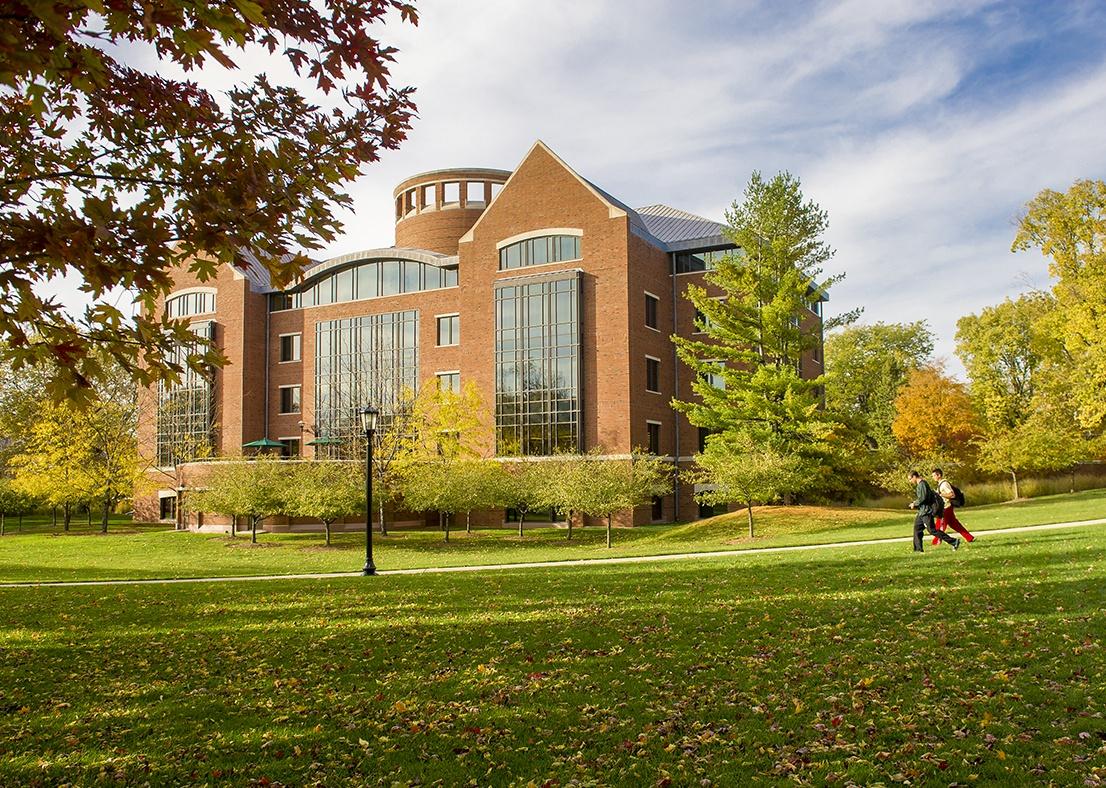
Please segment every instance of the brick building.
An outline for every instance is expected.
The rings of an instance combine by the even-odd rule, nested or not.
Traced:
[[[262,439],[280,442],[285,456],[311,458],[344,441],[359,440],[356,411],[370,399],[385,410],[399,389],[435,380],[448,387],[474,380],[495,415],[496,453],[529,456],[600,447],[609,455],[627,455],[635,446],[675,458],[685,468],[700,446],[701,434],[669,406],[672,397],[691,398],[690,371],[677,361],[670,335],[694,333],[694,308],[682,295],[689,281],[699,283],[712,260],[732,248],[718,223],[659,204],[633,210],[581,176],[539,141],[514,171],[451,168],[412,176],[395,188],[395,245],[350,253],[312,265],[292,289],[275,291],[258,265],[242,271],[225,266],[215,279],[203,283],[184,273],[161,308],[191,319],[199,334],[212,337],[231,362],[207,379],[192,375],[179,386],[148,398],[158,411],[140,425],[140,444],[162,467],[158,492],[135,501],[139,516],[173,519],[177,487],[187,488],[194,464],[184,464],[180,447],[210,441],[215,454],[238,454],[244,445]],[[632,522],[687,520],[703,515],[688,484],[679,484],[674,494],[632,513]],[[820,348],[803,361],[805,374],[821,373]],[[814,303],[807,321],[820,333],[820,304]]]

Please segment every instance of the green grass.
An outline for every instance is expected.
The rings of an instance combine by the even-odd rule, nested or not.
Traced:
[[[748,540],[744,513],[740,512],[690,524],[616,530],[613,549],[605,548],[603,529],[577,529],[569,542],[563,529],[528,529],[522,541],[510,530],[480,530],[469,536],[455,531],[447,545],[437,531],[402,531],[375,538],[377,566],[382,569],[410,568],[665,554],[896,537],[911,533],[912,513],[905,509],[897,511],[822,507],[770,507],[757,510],[757,539]],[[358,533],[337,534],[331,548],[324,547],[321,534],[262,534],[257,545],[251,545],[248,536],[231,537],[160,530],[130,534],[10,535],[0,539],[0,582],[167,577],[189,577],[355,571],[363,564],[364,536]],[[1088,492],[964,510],[961,519],[972,530],[1106,517],[1106,489]]]
[[[458,574],[166,586],[31,588],[0,590],[0,784],[362,785],[366,784],[595,785],[808,784],[1103,785],[1106,773],[1106,526],[994,536],[958,552],[934,550],[915,557],[903,543],[806,553],[760,554],[649,565],[571,567]]]

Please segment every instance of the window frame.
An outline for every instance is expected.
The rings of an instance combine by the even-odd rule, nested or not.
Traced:
[[[278,415],[294,415],[302,413],[302,384],[290,384],[278,386]],[[284,393],[286,390],[299,392],[294,396],[292,404],[295,410],[285,410]]]
[[[461,379],[460,370],[445,370],[435,372],[435,379],[439,390],[442,390],[442,383],[444,378],[453,378],[455,375],[457,382],[457,388],[450,387],[449,390],[456,394],[460,394],[461,390]]]
[[[436,342],[435,347],[452,347],[459,346],[460,342],[460,312],[446,313],[435,315]],[[450,333],[451,342],[445,344],[441,343],[443,319],[451,320],[455,319],[455,330],[451,326]]]
[[[662,422],[654,420],[646,420],[647,430],[647,447],[648,453],[657,456],[661,456],[660,444],[661,440],[660,431],[661,433]]]
[[[660,371],[661,359],[652,356],[646,355],[646,375],[645,388],[648,393],[660,394]],[[650,382],[651,373],[655,368],[655,381],[656,388],[650,388]]]
[[[645,318],[644,322],[646,327],[659,333],[660,332],[659,323],[659,310],[660,298],[654,294],[648,291],[644,291],[645,299]],[[650,322],[650,306],[652,306],[652,322]]]
[[[284,364],[297,363],[302,362],[302,332],[290,332],[292,333],[281,334],[278,336],[279,342],[279,363]],[[292,343],[293,351],[293,357],[289,358],[284,357],[285,344],[284,343],[286,339],[299,340]]]

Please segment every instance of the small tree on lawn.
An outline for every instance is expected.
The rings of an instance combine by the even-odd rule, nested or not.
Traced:
[[[708,489],[698,494],[699,501],[709,504],[741,503],[747,510],[749,539],[754,538],[753,505],[771,503],[787,492],[801,485],[803,463],[800,457],[777,450],[768,445],[756,443],[750,436],[740,433],[725,433],[708,437],[705,451],[695,457],[700,469],[699,480],[708,485]]]
[[[355,463],[336,461],[318,461],[291,465],[289,469],[289,488],[285,496],[283,513],[292,516],[318,518],[324,525],[326,546],[331,546],[331,526],[336,520],[356,513],[365,509],[364,477]]]
[[[6,520],[7,515],[16,513],[21,506],[23,496],[13,485],[10,479],[0,479],[0,536],[5,536]]]
[[[581,480],[579,491],[579,505],[583,514],[606,518],[606,544],[609,549],[612,545],[613,514],[618,511],[633,508],[650,502],[653,497],[671,493],[671,463],[657,456],[645,454],[635,454],[631,460],[601,460],[595,459],[586,461],[586,475],[591,481]]]
[[[546,463],[549,476],[548,491],[551,505],[557,510],[565,513],[568,525],[566,539],[571,540],[573,533],[573,515],[579,513],[584,513],[592,504],[595,495],[593,471],[603,462],[603,450],[598,448],[583,454],[568,454],[556,455],[554,459]]]
[[[411,464],[404,468],[401,479],[401,493],[406,507],[418,511],[436,511],[445,514],[444,529],[444,540],[448,543],[450,532],[450,521],[452,514],[466,504],[459,499],[464,495],[464,481],[456,471],[459,464],[446,460],[429,460]]]
[[[217,464],[208,478],[206,488],[190,496],[191,508],[195,511],[210,511],[232,516],[231,532],[233,536],[235,516],[242,515],[249,516],[251,528],[251,542],[257,543],[257,528],[266,517],[283,512],[287,504],[287,493],[291,482],[288,465],[274,458],[260,457]]]
[[[500,488],[496,495],[499,505],[517,510],[518,516],[518,533],[520,540],[523,536],[525,518],[529,512],[540,510],[552,505],[550,490],[550,464],[542,461],[520,461],[503,465],[505,472],[500,480]]]
[[[450,496],[454,512],[464,512],[466,516],[466,533],[471,533],[471,511],[490,508],[497,505],[499,492],[503,485],[504,472],[501,464],[493,460],[484,459],[463,458],[446,462],[447,483],[451,487]]]
[[[1014,500],[1020,498],[1019,475],[1031,471],[1057,471],[1072,466],[1086,456],[1087,444],[1075,423],[1058,424],[1056,420],[1049,419],[1046,411],[1037,411],[1019,425],[995,430],[978,441],[979,456],[976,464],[984,471],[1010,474],[1012,480]]]

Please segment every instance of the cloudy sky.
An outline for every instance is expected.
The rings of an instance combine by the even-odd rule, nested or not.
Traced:
[[[1009,252],[1018,210],[1042,188],[1066,189],[1076,178],[1106,178],[1106,4],[1099,0],[1056,2],[987,2],[980,0],[845,0],[841,2],[662,0],[420,0],[420,26],[388,24],[379,36],[400,49],[393,82],[416,86],[419,116],[408,141],[363,176],[354,186],[355,208],[345,235],[325,251],[334,255],[393,243],[391,188],[404,176],[430,169],[465,166],[514,168],[536,138],[541,139],[586,177],[632,206],[661,202],[719,220],[754,171],[788,170],[802,178],[805,193],[830,213],[829,241],[838,251],[832,267],[848,277],[831,295],[829,313],[864,306],[863,322],[929,319],[938,336],[938,353],[951,358],[956,318],[1048,281],[1042,256]],[[245,73],[264,64],[241,61]]]
[[[835,268],[848,276],[831,296],[831,311],[864,306],[864,322],[929,319],[939,337],[938,352],[951,356],[957,317],[1048,281],[1042,256],[1009,252],[1018,210],[1042,188],[1064,189],[1078,177],[1106,178],[1106,4],[1099,2],[932,2],[925,0],[847,0],[843,2],[682,2],[675,0],[569,0],[554,2],[423,0],[419,27],[389,29],[383,35],[402,49],[394,74],[399,82],[416,86],[420,116],[407,143],[362,178],[355,188],[357,220],[329,251],[336,253],[393,242],[391,189],[405,175],[444,166],[514,167],[535,139],[542,139],[579,172],[632,206],[662,202],[718,220],[754,171],[789,170],[801,178],[806,194],[828,210]]]

